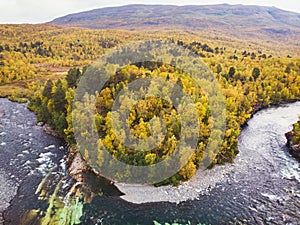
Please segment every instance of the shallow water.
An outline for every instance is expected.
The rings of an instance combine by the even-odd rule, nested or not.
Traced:
[[[33,195],[39,183],[48,172],[52,170],[58,174],[60,173],[65,174],[66,172],[63,167],[64,163],[60,162],[64,157],[66,153],[66,148],[64,142],[45,133],[41,127],[36,125],[36,118],[35,114],[29,111],[24,104],[13,103],[6,99],[0,99],[0,111],[1,115],[0,120],[0,203],[0,210],[1,214],[9,206],[9,202],[13,199],[21,199]],[[19,212],[17,213],[22,214],[26,209],[27,205],[32,206],[32,202],[25,203],[21,201]],[[28,187],[25,193],[29,196],[24,196],[24,193],[20,194],[20,190],[24,187]],[[9,219],[5,222],[8,223]]]

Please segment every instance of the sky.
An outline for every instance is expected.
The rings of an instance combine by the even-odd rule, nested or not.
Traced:
[[[162,1],[152,0],[128,0],[124,1],[116,0],[0,0],[0,23],[39,23],[48,22],[56,18],[72,13],[111,6],[118,6],[130,4],[160,4],[183,5],[194,5],[217,4],[225,3],[232,4],[256,5],[271,6],[300,13],[300,0],[224,0],[190,0],[186,1],[182,0],[166,0]]]

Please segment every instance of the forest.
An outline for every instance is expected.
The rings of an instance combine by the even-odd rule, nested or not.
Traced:
[[[292,130],[284,134],[287,140],[287,144],[286,145],[288,148],[290,156],[291,155],[296,159],[299,161],[300,161],[300,120],[294,124],[293,125]]]
[[[88,99],[95,98],[96,106],[94,113],[97,134],[103,146],[108,149],[112,157],[131,165],[142,166],[155,164],[163,160],[174,151],[180,140],[181,129],[182,125],[179,120],[178,110],[169,102],[157,97],[147,97],[137,103],[131,110],[127,121],[131,133],[139,139],[147,139],[151,133],[150,127],[155,127],[159,130],[160,124],[150,125],[151,118],[160,117],[166,126],[166,135],[158,146],[150,151],[132,151],[121,143],[112,130],[111,119],[111,111],[118,94],[132,81],[142,77],[159,77],[177,85],[195,101],[197,110],[200,129],[197,142],[196,150],[179,172],[159,184],[170,184],[179,185],[181,181],[189,180],[207,157],[210,161],[210,167],[216,164],[233,163],[238,151],[237,143],[241,128],[255,111],[268,106],[300,99],[300,57],[288,53],[289,49],[284,47],[280,50],[267,43],[261,42],[251,42],[225,37],[208,36],[204,33],[195,33],[179,31],[149,31],[145,32],[131,31],[98,31],[76,28],[62,28],[58,26],[40,25],[0,25],[1,38],[0,43],[0,95],[19,100],[25,97],[29,99],[28,107],[37,113],[38,120],[47,123],[62,137],[73,146],[73,151],[82,151],[85,159],[92,165],[101,163],[102,156],[100,144],[93,156],[90,151],[77,147],[74,135],[72,116],[81,117],[84,125],[85,115],[78,112],[72,112],[72,106],[78,83],[91,68],[92,62],[114,47],[134,41],[151,40],[158,40],[167,41],[183,48],[188,49],[198,56],[207,66],[216,78],[220,86],[225,99],[226,115],[226,126],[223,141],[217,154],[209,154],[205,150],[211,138],[211,130],[213,123],[210,106],[207,97],[203,91],[197,87],[186,73],[169,64],[153,63],[132,63],[121,68],[105,85],[98,93],[86,97],[85,107],[91,107]],[[299,140],[299,123],[295,127],[295,141]],[[146,91],[154,92],[156,83],[151,83]],[[178,102],[179,106],[185,102]],[[85,131],[89,133],[88,126]],[[86,135],[83,131],[82,138]],[[127,99],[123,99],[126,105]]]
[[[300,120],[295,124],[294,124],[293,128],[294,136],[293,142],[298,145],[300,145]]]

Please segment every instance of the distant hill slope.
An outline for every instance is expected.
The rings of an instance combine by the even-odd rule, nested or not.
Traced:
[[[69,15],[53,20],[51,24],[90,28],[95,29],[122,29],[129,30],[152,29],[176,29],[193,30],[197,31],[202,30],[207,30],[219,32],[229,35],[233,35],[239,37],[259,37],[285,40],[287,37],[293,40],[299,39],[300,35],[300,14],[286,11],[273,7],[234,5],[223,4],[219,5],[193,6],[149,5],[130,5],[119,7],[115,7],[103,8]]]

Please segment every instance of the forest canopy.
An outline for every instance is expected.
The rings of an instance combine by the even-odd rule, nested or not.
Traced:
[[[172,153],[180,141],[180,134],[182,126],[179,121],[179,113],[173,105],[161,98],[153,97],[144,98],[132,107],[128,119],[128,125],[132,134],[139,139],[147,139],[151,133],[151,127],[160,127],[159,120],[155,120],[157,124],[149,124],[154,117],[161,118],[166,125],[166,131],[162,143],[150,151],[131,151],[120,143],[111,131],[110,117],[112,106],[118,94],[134,80],[141,77],[160,77],[180,86],[196,103],[200,130],[198,137],[196,150],[193,155],[179,172],[163,182],[177,184],[182,180],[188,180],[194,175],[202,160],[206,157],[211,158],[211,165],[232,162],[238,152],[237,143],[241,128],[256,110],[271,105],[300,99],[300,56],[291,56],[287,54],[288,49],[284,46],[282,51],[275,50],[269,45],[258,42],[250,45],[247,41],[229,39],[225,37],[215,37],[209,38],[203,33],[196,34],[166,31],[161,32],[151,31],[144,32],[116,31],[94,31],[85,29],[38,25],[0,25],[1,38],[0,43],[0,94],[4,96],[13,95],[17,97],[26,97],[30,99],[29,108],[36,112],[39,120],[47,123],[71,144],[76,145],[74,134],[72,116],[72,106],[75,92],[79,82],[92,62],[110,49],[132,41],[145,40],[164,40],[192,51],[204,62],[216,78],[225,98],[226,116],[226,129],[224,133],[224,139],[217,154],[208,155],[204,154],[210,136],[213,122],[208,99],[204,92],[196,87],[191,79],[175,67],[169,64],[152,63],[146,64],[130,63],[117,72],[111,81],[93,97],[97,104],[94,112],[97,134],[113,157],[132,165],[151,165],[161,161],[168,155]],[[101,153],[91,156],[87,150],[84,156],[87,160],[91,158],[96,159],[101,163]],[[149,85],[150,91],[155,91],[155,85]],[[125,103],[129,99],[122,99]]]

